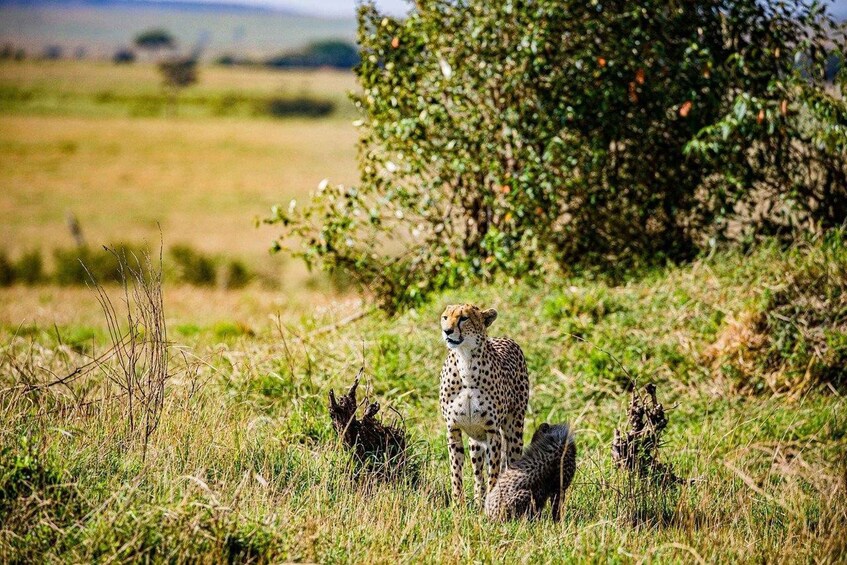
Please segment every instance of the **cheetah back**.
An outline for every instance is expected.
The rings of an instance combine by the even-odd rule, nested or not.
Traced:
[[[495,354],[496,363],[501,369],[500,375],[501,379],[500,383],[505,389],[508,406],[508,412],[522,421],[525,415],[528,403],[529,387],[528,372],[524,355],[519,345],[513,340],[509,338],[489,338],[489,342]]]

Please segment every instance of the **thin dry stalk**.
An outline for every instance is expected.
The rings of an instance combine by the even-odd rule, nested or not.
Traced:
[[[169,346],[165,321],[162,288],[162,252],[160,247],[158,264],[154,265],[150,255],[145,252],[141,258],[133,254],[129,257],[124,253],[106,248],[118,259],[121,274],[124,312],[121,316],[109,294],[90,274],[92,287],[103,312],[112,346],[110,359],[115,359],[116,363],[98,362],[98,366],[110,381],[119,387],[126,398],[126,418],[128,431],[131,436],[139,436],[143,443],[142,459],[146,459],[147,446],[159,423],[164,402],[165,384],[168,377],[169,359]],[[125,318],[125,330],[121,323],[121,318]]]

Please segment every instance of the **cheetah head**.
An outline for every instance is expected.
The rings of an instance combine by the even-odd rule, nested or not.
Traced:
[[[441,317],[441,324],[442,336],[449,349],[460,349],[473,350],[486,340],[486,329],[497,318],[497,311],[493,309],[482,310],[476,306],[468,304],[447,306]]]

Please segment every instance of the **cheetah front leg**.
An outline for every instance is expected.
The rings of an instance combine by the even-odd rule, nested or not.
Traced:
[[[448,427],[447,439],[448,441],[448,448],[451,470],[452,490],[454,503],[459,503],[464,499],[462,470],[464,457],[464,450],[460,428]]]
[[[502,451],[503,445],[500,430],[496,429],[486,430],[488,445],[488,480],[489,490],[494,488],[499,477],[501,466]]]
[[[485,442],[474,439],[469,437],[468,443],[474,474],[474,500],[476,505],[484,505],[486,493],[485,480],[483,475],[484,471],[486,457],[485,448]]]

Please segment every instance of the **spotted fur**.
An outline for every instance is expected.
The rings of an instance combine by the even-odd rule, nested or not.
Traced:
[[[576,448],[568,424],[551,425],[543,423],[535,433],[529,446],[521,459],[511,464],[503,473],[494,487],[488,494],[485,501],[485,512],[488,517],[497,520],[504,520],[522,517],[536,518],[540,514],[548,500],[552,501],[552,516],[554,521],[558,521],[560,516],[561,497],[572,481],[575,471]]]
[[[462,470],[464,455],[462,432],[468,436],[468,446],[474,473],[474,498],[478,504],[483,504],[487,490],[494,487],[501,471],[512,461],[520,457],[523,444],[523,426],[529,395],[528,373],[524,356],[520,348],[513,340],[506,338],[488,338],[487,329],[496,318],[498,313],[494,309],[482,310],[472,304],[448,306],[441,317],[442,336],[449,350],[441,372],[440,395],[441,412],[447,426],[448,449],[450,457],[453,499],[458,501],[463,499]],[[484,472],[487,461],[488,484],[486,488]]]

